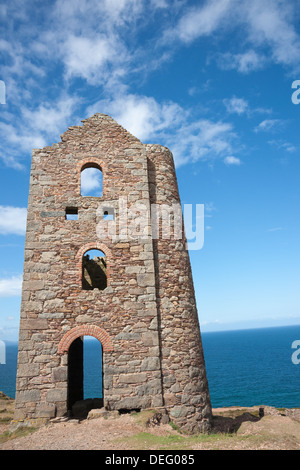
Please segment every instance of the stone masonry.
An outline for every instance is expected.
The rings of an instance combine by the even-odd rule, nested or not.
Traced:
[[[101,342],[103,354],[103,392],[104,408],[112,410],[127,410],[153,408],[166,409],[172,421],[188,433],[207,432],[211,424],[211,408],[189,257],[184,236],[179,239],[151,236],[151,213],[153,204],[157,208],[180,202],[172,153],[167,148],[157,145],[144,145],[107,115],[97,114],[83,121],[83,126],[70,127],[61,137],[61,142],[45,148],[33,150],[27,224],[19,341],[15,420],[43,418],[47,419],[68,414],[76,397],[80,399],[80,378],[73,379],[74,371],[82,369],[79,341],[85,335],[94,336]],[[83,289],[83,278],[85,254],[89,249],[98,249],[104,253],[107,282],[102,288]],[[99,197],[83,197],[80,192],[81,171],[88,167],[100,168],[103,175],[103,195]],[[143,216],[137,228],[138,210],[134,214],[126,209],[133,206],[147,208],[148,217]],[[69,208],[78,213],[78,220],[67,220],[65,211]],[[113,220],[103,219],[103,208],[108,208],[114,215]]]

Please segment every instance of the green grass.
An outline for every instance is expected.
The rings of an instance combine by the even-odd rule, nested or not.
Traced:
[[[9,416],[7,417],[1,418],[0,416],[0,424],[7,424],[11,422],[12,418]]]
[[[0,434],[0,444],[4,444],[3,443],[8,441],[9,440],[21,437],[24,437],[36,431],[37,428],[33,427],[20,427],[15,431],[11,433],[8,431],[3,432],[5,433]]]
[[[123,444],[124,442],[133,449],[140,450],[154,449],[161,450],[185,450],[190,449],[194,446],[201,443],[207,442],[213,444],[220,439],[220,435],[214,434],[204,434],[193,436],[187,436],[180,434],[170,434],[166,436],[158,435],[153,434],[148,432],[141,432],[132,436],[122,439]],[[119,439],[116,441],[122,441]]]

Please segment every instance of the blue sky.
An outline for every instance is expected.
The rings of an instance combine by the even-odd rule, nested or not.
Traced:
[[[0,104],[0,339],[18,339],[18,330],[31,150],[60,141],[60,136],[69,126],[76,125],[96,112],[109,114],[144,143],[158,143],[169,147],[174,155],[182,204],[205,204],[204,247],[190,252],[201,327],[203,331],[223,329],[300,324],[300,253],[299,192],[300,110],[296,99],[300,74],[300,10],[298,1],[264,0],[218,0],[202,1],[180,0],[92,0],[37,1],[11,0],[0,3],[0,79],[5,85],[5,104]]]

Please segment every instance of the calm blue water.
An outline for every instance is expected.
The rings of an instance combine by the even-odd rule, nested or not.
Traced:
[[[242,406],[265,405],[280,407],[300,407],[300,365],[294,365],[291,359],[294,350],[290,347],[295,340],[300,340],[300,326],[219,332],[202,333],[202,338],[211,398],[213,407],[231,406],[236,405]],[[85,370],[84,398],[101,397],[101,347],[98,341],[84,341]],[[6,365],[0,364],[0,390],[11,397],[15,397],[15,379],[17,363],[17,343],[6,343]]]
[[[266,405],[280,407],[300,407],[300,365],[293,364],[291,357],[295,349],[290,348],[294,340],[300,340],[300,326],[295,326],[208,333],[202,333],[203,348],[205,356],[207,373],[212,403],[212,407],[230,406],[234,405],[243,406]]]

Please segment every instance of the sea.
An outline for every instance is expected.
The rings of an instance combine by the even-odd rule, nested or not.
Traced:
[[[212,408],[235,406],[272,406],[280,408],[289,408],[300,407],[300,325],[292,326],[213,332],[202,332],[202,340]],[[84,344],[84,398],[101,397],[102,382],[101,365],[101,344],[96,340],[86,340]],[[5,342],[5,364],[0,364],[0,390],[14,399],[15,395],[18,343]]]

